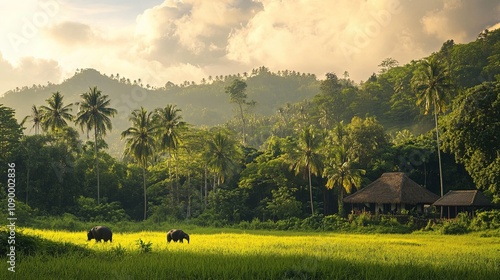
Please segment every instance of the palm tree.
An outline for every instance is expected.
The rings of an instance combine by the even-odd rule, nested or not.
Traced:
[[[91,87],[88,92],[81,94],[82,102],[78,105],[80,105],[75,122],[75,124],[80,126],[83,132],[85,126],[87,133],[93,129],[94,131],[94,155],[96,172],[97,182],[97,203],[100,204],[100,180],[99,175],[98,152],[98,146],[97,142],[99,137],[106,135],[106,130],[112,130],[112,125],[109,117],[113,117],[117,113],[116,109],[109,107],[110,101],[107,95],[102,95],[102,93],[95,85],[92,89]]]
[[[335,147],[327,149],[327,159],[328,163],[323,172],[323,176],[327,178],[326,188],[331,189],[337,187],[339,191],[338,202],[338,214],[342,216],[344,213],[343,201],[344,195],[344,190],[347,194],[351,193],[353,186],[357,188],[361,187],[361,175],[366,174],[365,170],[353,168],[353,164],[344,145],[341,144]]]
[[[63,104],[63,95],[59,91],[55,91],[50,98],[46,100],[48,102],[48,106],[41,106],[41,109],[43,112],[41,123],[44,130],[50,129],[52,131],[62,127],[67,126],[67,121],[72,121],[73,117],[70,112],[72,110],[71,107],[73,104],[71,103],[65,106]]]
[[[314,132],[312,127],[308,127],[303,129],[299,139],[298,148],[295,152],[294,156],[295,160],[290,166],[291,170],[294,170],[296,175],[303,171],[308,174],[311,212],[313,216],[314,214],[313,200],[312,193],[312,187],[311,176],[312,174],[316,175],[320,174],[323,166],[321,156],[318,152],[319,147],[320,149],[321,140]]]
[[[160,136],[160,148],[164,149],[168,149],[170,154],[173,150],[176,150],[180,142],[180,136],[178,130],[186,123],[182,121],[182,116],[180,116],[181,109],[176,108],[176,105],[172,105],[168,104],[165,108],[160,109],[156,109],[156,117],[155,121],[157,122]]]
[[[225,87],[225,93],[229,94],[230,98],[230,103],[236,103],[239,109],[239,113],[242,123],[242,141],[245,146],[246,143],[246,121],[243,107],[244,105],[249,106],[253,106],[257,103],[254,101],[247,101],[247,96],[246,92],[247,85],[245,82],[238,79],[235,79],[230,86]]]
[[[36,129],[35,130],[35,135],[38,135],[39,130],[42,123],[43,111],[37,108],[36,105],[33,105],[31,114],[27,116],[23,119],[22,123],[23,125],[25,121],[29,119],[30,120],[34,123],[33,124],[32,128]]]
[[[241,152],[239,147],[236,141],[226,133],[220,130],[219,129],[207,142],[207,148],[206,152],[204,156],[207,161],[207,166],[215,173],[217,177],[218,185],[224,182],[227,176],[231,176],[236,170],[238,166],[236,162],[241,156]]]
[[[174,105],[169,104],[164,108],[160,109],[156,109],[155,113],[156,112],[154,120],[158,127],[158,131],[160,139],[160,148],[168,151],[170,158],[175,158],[172,152],[176,151],[180,143],[179,127],[180,128],[185,125],[185,122],[181,121],[182,118],[179,113],[181,110]],[[176,180],[176,190],[178,186],[177,170],[175,174]],[[176,192],[178,199],[178,189]],[[169,167],[169,174],[170,172],[170,165]],[[177,165],[175,168],[177,169]]]
[[[146,219],[147,213],[146,179],[146,173],[148,158],[153,155],[155,148],[155,136],[157,133],[157,128],[154,124],[152,118],[153,112],[148,112],[142,106],[141,109],[137,109],[133,111],[129,120],[133,123],[131,127],[121,133],[121,139],[126,138],[126,145],[125,154],[130,155],[138,161],[143,170],[143,180],[144,202],[144,220]]]
[[[435,125],[439,167],[441,196],[443,196],[443,186],[440,148],[438,124],[438,114],[445,111],[445,98],[446,94],[452,87],[448,71],[436,58],[429,58],[421,61],[421,71],[416,74],[412,79],[412,84],[413,88],[417,94],[417,105],[424,103],[424,114],[428,114],[432,106],[434,113]]]

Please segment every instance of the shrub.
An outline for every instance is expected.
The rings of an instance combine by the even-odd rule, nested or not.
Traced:
[[[456,218],[452,220],[448,220],[443,223],[443,227],[441,229],[441,233],[444,234],[464,234],[469,232],[470,230],[469,229],[470,219],[467,214],[468,213],[459,213]]]
[[[124,256],[127,251],[120,243],[118,246],[112,247],[110,251],[109,252],[110,255],[120,257]]]
[[[40,228],[45,228],[61,230],[78,231],[87,230],[87,226],[74,215],[69,213],[65,213],[59,217],[53,216],[46,217],[44,216],[35,218],[32,224]]]
[[[350,220],[352,226],[360,226],[362,227],[374,224],[376,224],[373,217],[372,217],[371,213],[367,212],[364,212],[358,215],[353,214],[349,214],[349,222]]]
[[[58,256],[66,254],[73,254],[90,255],[91,251],[80,246],[67,242],[56,242],[36,236],[27,235],[22,233],[21,231],[17,231],[15,236],[16,248],[16,254],[32,255],[43,254],[54,256]],[[3,228],[0,231],[0,244],[8,244],[9,229]],[[6,257],[8,246],[0,246],[0,254]]]
[[[300,229],[301,223],[301,219],[294,217],[286,219],[277,221],[276,224],[276,229],[279,230],[296,230]]]
[[[305,230],[315,230],[322,229],[323,223],[323,215],[321,214],[315,214],[311,216],[304,219],[301,224],[301,228]]]
[[[98,204],[95,199],[81,196],[77,200],[77,206],[76,210],[75,215],[82,218],[85,221],[95,221],[112,222],[116,222],[126,220],[130,220],[130,218],[125,211],[121,206],[119,202],[104,203]]]
[[[500,227],[500,210],[496,209],[493,210],[477,212],[477,216],[472,219],[470,227],[471,230],[478,230],[495,229],[499,229]]]
[[[141,239],[139,239],[138,241],[137,239],[137,244],[141,253],[150,253],[152,250],[152,242],[145,242]]]
[[[348,225],[348,223],[346,219],[336,214],[332,215],[324,216],[323,221],[323,230],[338,230],[346,228]]]

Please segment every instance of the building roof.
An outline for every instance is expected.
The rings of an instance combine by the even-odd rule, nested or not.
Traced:
[[[386,203],[395,204],[403,203],[412,205],[423,204],[431,204],[438,200],[439,196],[431,192],[418,184],[405,175],[403,172],[390,172],[388,173],[384,173],[381,177],[355,193],[344,198],[343,201],[346,203],[378,203],[382,204]]]
[[[433,205],[436,206],[493,206],[492,202],[481,192],[478,190],[451,190],[446,194],[435,202]]]

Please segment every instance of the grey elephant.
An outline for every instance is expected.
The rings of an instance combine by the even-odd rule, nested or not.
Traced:
[[[189,245],[190,238],[188,234],[181,230],[177,229],[171,229],[167,234],[167,243],[169,243],[173,240],[175,242],[180,241],[180,243],[183,243],[183,239],[186,239]]]
[[[104,226],[96,226],[89,230],[87,234],[88,240],[89,242],[92,238],[96,240],[96,242],[100,242],[102,239],[105,242],[109,241],[112,242],[112,232],[108,227]]]

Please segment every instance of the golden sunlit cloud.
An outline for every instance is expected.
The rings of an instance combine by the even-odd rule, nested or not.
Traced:
[[[94,68],[103,73],[119,73],[123,76],[139,78],[145,83],[161,87],[167,82],[199,81],[209,76],[247,72],[256,67],[265,66],[274,71],[286,69],[316,74],[321,79],[326,72],[342,73],[348,70],[352,79],[359,81],[378,71],[377,66],[384,58],[391,57],[403,64],[415,59],[419,59],[439,49],[443,42],[450,39],[460,42],[472,41],[485,28],[497,26],[500,3],[488,0],[470,1],[450,0],[428,1],[370,0],[344,1],[216,0],[212,1],[196,0],[148,0],[142,4],[126,1],[115,4],[101,4],[96,1],[35,0],[22,0],[1,5],[0,33],[6,35],[0,42],[0,73],[10,76],[0,86],[0,93],[18,86],[29,85],[48,79],[56,84],[79,68]],[[16,75],[27,70],[25,59],[34,61],[27,75]],[[47,69],[51,69],[53,74],[45,74]]]

